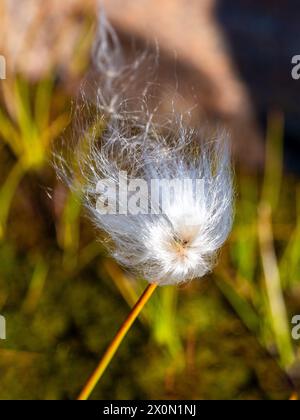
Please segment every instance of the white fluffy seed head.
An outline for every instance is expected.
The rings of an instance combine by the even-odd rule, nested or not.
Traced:
[[[139,96],[132,99],[126,94],[140,73],[140,68],[147,60],[145,55],[140,55],[131,63],[126,63],[116,34],[102,13],[100,18],[99,31],[94,53],[95,64],[100,74],[100,84],[97,88],[96,100],[89,106],[85,97],[79,107],[80,112],[88,108],[89,119],[82,125],[77,122],[75,132],[77,141],[70,160],[64,157],[58,152],[56,156],[60,174],[73,186],[79,184],[84,197],[84,202],[96,226],[106,233],[110,239],[110,250],[118,262],[148,280],[162,285],[180,283],[205,275],[213,267],[217,252],[226,239],[231,229],[233,209],[233,194],[229,147],[226,133],[220,132],[207,140],[202,131],[188,126],[183,115],[178,115],[175,111],[162,117],[159,106],[150,109],[149,104],[152,100],[151,85],[146,83]],[[99,197],[96,187],[100,180],[106,179],[117,185],[121,171],[126,171],[129,179],[144,179],[150,191],[151,180],[202,179],[203,193],[195,199],[195,195],[187,188],[178,189],[161,214],[151,214],[151,204],[160,208],[161,203],[151,197],[148,214],[100,214],[95,205]]]

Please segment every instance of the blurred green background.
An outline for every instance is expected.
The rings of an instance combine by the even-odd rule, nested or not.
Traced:
[[[49,73],[34,81],[20,73],[8,74],[6,81],[1,81],[0,124],[0,312],[7,320],[7,340],[0,341],[0,399],[75,399],[101,355],[145,286],[145,281],[131,278],[108,257],[98,234],[84,216],[79,198],[58,182],[50,162],[52,148],[69,124],[73,91],[65,82],[56,78],[54,69],[49,67]],[[237,199],[235,225],[229,240],[220,253],[218,266],[212,275],[183,286],[159,288],[128,335],[92,396],[99,399],[288,399],[294,394],[300,374],[300,343],[291,339],[292,316],[300,313],[300,187],[298,179],[283,172],[282,158],[284,114],[270,111],[266,139],[266,161],[264,169],[257,174],[236,167]],[[89,31],[70,63],[73,74],[80,76],[88,66],[90,35]]]

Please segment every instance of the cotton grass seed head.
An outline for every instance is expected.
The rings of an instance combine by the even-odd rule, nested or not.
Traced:
[[[70,185],[79,187],[86,207],[95,225],[108,235],[110,250],[116,260],[139,276],[162,285],[181,283],[204,275],[212,269],[216,259],[217,252],[228,236],[232,225],[233,203],[232,179],[228,137],[222,130],[208,137],[202,130],[190,126],[186,117],[175,112],[162,113],[160,106],[149,106],[153,101],[152,85],[147,81],[137,97],[131,96],[132,86],[138,79],[140,84],[141,67],[149,60],[143,52],[130,63],[126,62],[117,36],[103,14],[100,18],[99,31],[94,52],[94,60],[100,77],[94,101],[91,105],[84,94],[78,109],[81,115],[85,109],[90,117],[82,125],[76,120],[74,135],[76,139],[70,159],[57,152],[56,159],[60,174]]]

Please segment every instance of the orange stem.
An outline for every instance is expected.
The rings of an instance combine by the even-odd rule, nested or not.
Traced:
[[[97,367],[87,382],[80,394],[77,400],[87,400],[93,391],[96,385],[114,356],[125,336],[136,319],[147,302],[150,298],[157,286],[157,284],[149,284],[135,305],[132,309],[107,349],[100,361]]]

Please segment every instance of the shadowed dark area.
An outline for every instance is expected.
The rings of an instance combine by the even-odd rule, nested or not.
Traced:
[[[283,111],[285,115],[285,161],[288,170],[300,173],[300,80],[293,80],[291,73],[293,66],[291,62],[293,56],[300,53],[300,27],[299,23],[300,9],[300,1],[292,0],[283,1],[277,0],[245,0],[241,2],[234,0],[220,0],[217,4],[216,15],[224,33],[239,72],[243,80],[246,84],[251,94],[259,121],[265,127],[266,116],[269,110],[274,109]]]

